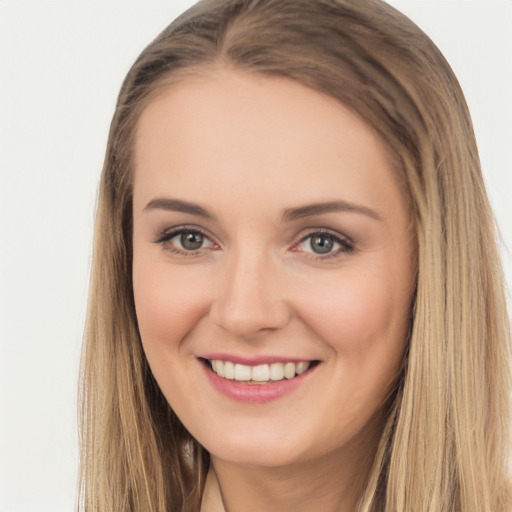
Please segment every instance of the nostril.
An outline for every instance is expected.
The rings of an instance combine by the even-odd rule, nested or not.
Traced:
[[[213,322],[224,330],[235,336],[240,338],[251,339],[284,327],[288,322],[291,316],[287,306],[283,303],[268,296],[264,297],[259,297],[255,294],[250,297],[244,297],[236,296],[225,298],[213,304],[210,311],[210,316]]]

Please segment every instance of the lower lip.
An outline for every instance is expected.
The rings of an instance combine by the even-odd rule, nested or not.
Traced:
[[[305,381],[316,368],[315,367],[296,377],[273,382],[268,384],[248,384],[240,381],[232,380],[221,377],[214,372],[205,364],[201,363],[210,382],[217,391],[229,398],[236,401],[250,403],[265,403],[273,401],[285,396],[291,393]]]

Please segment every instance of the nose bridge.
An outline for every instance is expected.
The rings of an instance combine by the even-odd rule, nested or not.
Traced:
[[[289,318],[288,308],[283,298],[283,291],[279,284],[278,268],[272,256],[267,250],[244,247],[236,250],[226,259],[216,300],[212,307],[212,314],[217,324],[237,337],[248,337],[262,331],[276,329],[285,325]]]

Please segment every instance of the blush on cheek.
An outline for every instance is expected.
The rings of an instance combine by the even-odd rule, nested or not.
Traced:
[[[141,336],[144,344],[150,340],[154,340],[177,345],[186,335],[191,326],[194,326],[204,313],[202,295],[192,283],[180,283],[181,280],[177,280],[158,271],[150,272],[145,271],[140,274],[144,279],[137,279],[137,275],[134,271],[134,294],[137,318]]]
[[[334,349],[341,352],[365,349],[369,348],[380,339],[387,336],[393,328],[396,312],[394,308],[395,301],[393,295],[386,286],[375,282],[370,286],[363,286],[360,281],[357,286],[349,286],[350,282],[338,288],[335,293],[321,293],[309,294],[309,299],[303,310],[305,311],[310,325],[326,339],[331,340]]]

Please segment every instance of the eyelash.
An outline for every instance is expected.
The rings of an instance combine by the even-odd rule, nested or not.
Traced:
[[[315,253],[315,252],[302,251],[307,258],[315,260],[324,260],[337,257],[341,254],[350,254],[354,252],[355,248],[353,243],[349,238],[324,228],[312,230],[297,243],[293,245],[291,250],[295,252],[299,252],[298,247],[314,237],[323,237],[332,240],[332,242],[341,246],[337,249],[324,254]],[[211,236],[202,230],[195,227],[182,226],[171,230],[165,230],[160,233],[154,243],[161,245],[168,251],[174,254],[187,257],[196,257],[201,255],[200,251],[207,248],[202,246],[196,250],[191,250],[181,249],[168,242],[179,235],[188,234],[194,234],[199,235],[210,242],[212,247],[215,249],[219,247],[217,243],[213,241]]]
[[[311,252],[306,252],[307,257],[314,260],[324,260],[337,257],[343,254],[352,254],[355,250],[354,243],[347,237],[327,229],[320,228],[313,230],[301,239],[300,242],[293,246],[292,250],[310,240],[310,245],[312,239],[316,236],[330,239],[341,247],[328,253],[322,254]]]
[[[204,239],[209,241],[215,248],[219,245],[212,241],[212,237],[196,227],[183,226],[169,230],[165,230],[161,232],[155,241],[155,243],[161,245],[166,250],[174,254],[187,257],[195,257],[200,256],[200,251],[205,248],[203,247],[196,250],[191,250],[181,249],[172,244],[169,243],[172,239],[180,235],[187,234],[192,234],[201,235]]]

